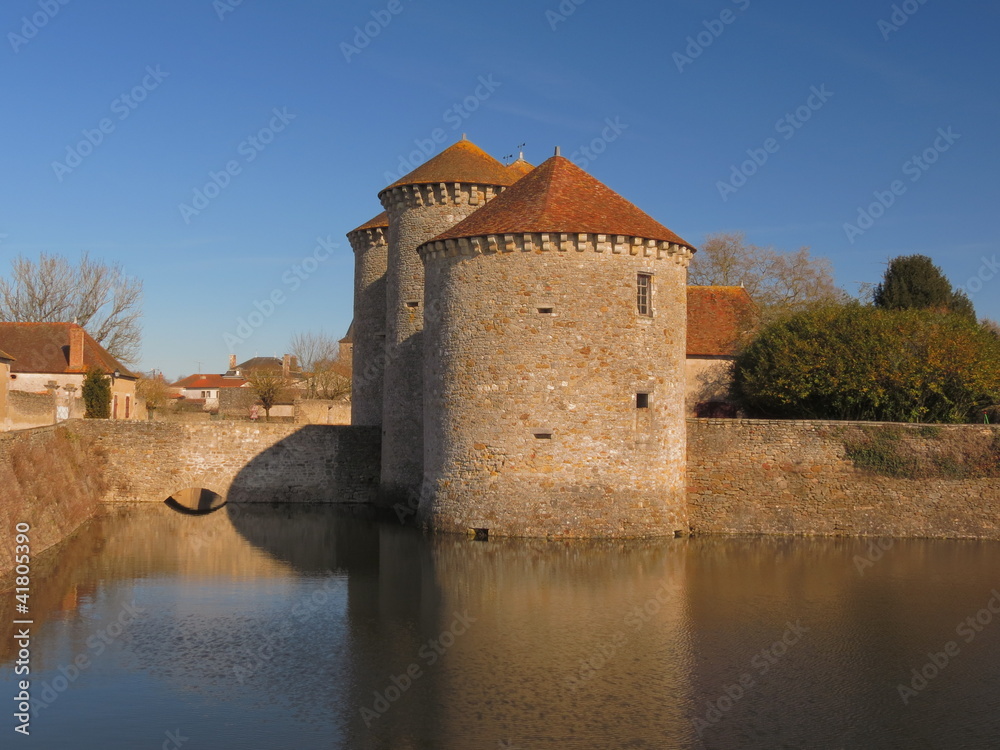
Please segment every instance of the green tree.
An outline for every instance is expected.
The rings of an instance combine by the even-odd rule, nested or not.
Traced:
[[[854,303],[813,309],[770,324],[737,358],[734,371],[733,396],[750,414],[781,418],[848,419],[909,422],[957,422],[982,421],[982,411],[1000,402],[1000,339],[975,322],[961,316],[928,310],[886,310]]]
[[[111,395],[111,380],[100,367],[87,370],[82,386],[82,396],[85,407],[85,418],[96,418],[105,419],[110,417]]]
[[[971,301],[965,293],[955,289],[939,267],[927,256],[917,254],[897,257],[890,261],[882,280],[874,289],[873,299],[875,306],[889,310],[912,309],[926,309],[947,310],[975,320],[975,312]]]

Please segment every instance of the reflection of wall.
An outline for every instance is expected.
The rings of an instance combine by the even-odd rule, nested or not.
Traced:
[[[518,748],[570,746],[574,738],[585,747],[670,746],[661,739],[686,734],[690,725],[686,717],[692,661],[689,640],[685,551],[684,541],[562,544],[541,541],[503,540],[481,543],[458,537],[439,536],[433,539],[434,582],[441,593],[433,639],[450,629],[459,614],[475,620],[436,664],[427,667],[419,699],[425,701],[424,710],[437,710],[440,737],[480,737],[483,747],[496,747],[499,740],[509,740]]]

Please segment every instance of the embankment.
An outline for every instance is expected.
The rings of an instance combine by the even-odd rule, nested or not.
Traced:
[[[865,423],[731,419],[693,419],[688,422],[688,494],[690,527],[695,534],[786,534],[1000,539],[1000,428],[974,425],[908,425]]]

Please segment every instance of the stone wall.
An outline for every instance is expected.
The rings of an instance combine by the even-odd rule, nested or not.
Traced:
[[[425,487],[419,503],[419,520],[441,530],[489,529],[489,536],[638,537],[686,532],[684,391],[687,251],[597,234],[499,236],[424,246],[428,305],[425,334]],[[650,276],[651,311],[640,314],[637,304],[637,275]]]
[[[201,423],[149,422],[118,422],[96,420],[70,423],[73,430],[93,438],[108,460],[107,475],[110,488],[103,499],[111,501],[161,502],[182,489],[197,487],[210,489],[233,502],[295,502],[362,503],[372,501],[377,488],[379,440],[378,429],[342,426],[277,424],[224,421]]]
[[[1000,539],[1000,479],[906,479],[879,475],[856,467],[847,455],[843,433],[852,428],[906,430],[910,440],[927,442],[950,437],[965,439],[982,433],[989,439],[1000,429],[973,425],[933,426],[811,421],[782,421],[735,419],[692,419],[688,421],[688,490],[690,527],[695,534],[781,534],[985,538]]]
[[[374,227],[349,233],[348,238],[355,254],[352,378],[352,424],[381,427],[383,403],[383,372],[385,356],[386,308],[387,227]]]
[[[15,547],[15,525],[24,522],[30,525],[31,554],[35,555],[59,542],[95,513],[106,490],[105,477],[105,459],[97,441],[84,437],[70,428],[49,426],[0,434],[0,574],[13,567]]]

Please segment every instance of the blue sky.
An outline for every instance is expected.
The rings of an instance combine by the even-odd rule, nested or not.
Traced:
[[[318,0],[185,0],[93,3],[80,0],[8,0],[0,11],[0,75],[5,111],[0,123],[0,274],[14,255],[54,251],[75,258],[82,251],[118,263],[145,282],[143,369],[160,368],[168,377],[225,370],[228,356],[282,355],[293,332],[321,330],[340,338],[351,320],[353,256],[344,234],[381,211],[376,193],[399,174],[401,160],[413,164],[467,135],[498,159],[525,145],[525,157],[537,165],[560,145],[564,154],[696,246],[712,231],[745,231],[750,242],[792,250],[804,245],[833,262],[838,283],[849,291],[880,278],[888,257],[918,252],[932,256],[955,284],[967,288],[980,315],[1000,319],[1000,232],[997,227],[999,6],[986,2],[804,2],[748,0],[613,3],[605,0],[480,3],[422,0],[324,3]]]

